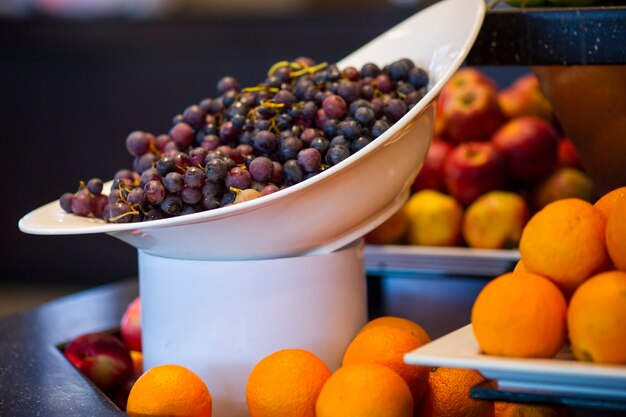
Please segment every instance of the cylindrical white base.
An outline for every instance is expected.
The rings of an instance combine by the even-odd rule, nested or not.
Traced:
[[[218,261],[184,260],[158,257],[139,251],[140,292],[142,303],[142,338],[144,365],[146,369],[159,365],[173,363],[185,366],[197,373],[207,384],[213,398],[214,417],[248,416],[245,400],[245,388],[250,371],[257,362],[272,352],[287,348],[303,348],[315,353],[333,370],[339,367],[346,348],[356,333],[367,321],[367,308],[362,240],[333,253],[281,259],[240,261]]]

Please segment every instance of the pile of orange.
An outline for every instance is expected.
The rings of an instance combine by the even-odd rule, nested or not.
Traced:
[[[548,205],[534,215],[523,230],[520,243],[521,260],[513,272],[495,278],[481,291],[474,304],[472,312],[473,331],[483,352],[487,354],[514,357],[531,357],[552,358],[561,350],[568,337],[574,356],[580,360],[598,363],[626,364],[626,293],[626,187],[622,187],[605,194],[594,204],[575,198],[556,201]]]

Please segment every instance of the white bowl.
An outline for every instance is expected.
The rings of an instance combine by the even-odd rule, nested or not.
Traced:
[[[426,96],[387,131],[359,152],[316,176],[279,192],[252,201],[194,214],[148,222],[124,224],[107,224],[100,220],[65,214],[56,201],[31,212],[19,221],[22,232],[48,235],[108,233],[149,254],[174,258],[214,260],[267,259],[317,253],[329,253],[360,237],[380,224],[402,205],[409,193],[409,187],[422,166],[433,133],[435,99],[445,83],[461,65],[476,38],[485,14],[484,0],[444,0],[417,13],[337,63],[340,68],[351,65],[358,68],[368,61],[383,65],[407,57],[429,71],[431,82]]]

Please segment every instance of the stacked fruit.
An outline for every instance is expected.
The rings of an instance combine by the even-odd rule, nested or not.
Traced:
[[[83,334],[75,338],[63,347],[63,352],[67,359],[97,387],[105,393],[120,409],[125,410],[129,393],[135,382],[143,371],[143,361],[141,339],[141,304],[138,297],[127,307],[120,324],[120,335],[102,332]]]
[[[465,369],[437,368],[433,369],[405,364],[403,360],[404,354],[429,342],[431,338],[419,324],[404,318],[387,316],[370,321],[356,335],[346,350],[341,368],[333,373],[319,357],[307,350],[295,348],[287,348],[272,353],[260,360],[251,371],[246,388],[246,402],[251,417],[273,417],[288,416],[311,417],[346,417],[358,415],[375,415],[381,417],[493,416],[498,417],[532,414],[541,417],[555,417],[568,415],[558,408],[487,402],[470,399],[469,388],[485,380],[477,371]],[[129,377],[128,352],[119,340],[108,334],[83,335],[69,344],[65,351],[66,356],[117,404],[131,416],[183,416],[210,417],[212,413],[212,398],[209,388],[194,372],[183,366],[172,364],[157,366],[144,373],[140,371]],[[140,302],[137,298],[127,309],[122,320],[122,335],[134,349],[140,338]]]
[[[133,159],[132,169],[122,169],[115,173],[109,196],[101,195],[102,180],[91,180],[100,186],[94,190],[82,184],[77,192],[63,194],[60,200],[61,206],[67,213],[104,218],[107,222],[122,223],[155,220],[214,209],[262,197],[303,181],[341,162],[373,141],[407,113],[425,95],[429,79],[428,74],[405,57],[381,67],[373,63],[366,63],[359,69],[349,66],[342,69],[326,63],[316,64],[308,58],[299,58],[292,62],[282,61],[271,67],[263,83],[243,89],[235,78],[226,76],[217,83],[217,96],[209,97],[187,107],[175,117],[170,132],[157,135],[144,131],[133,131],[126,139],[126,147]]]
[[[626,364],[626,248],[626,186],[607,193],[593,205],[580,199],[564,199],[549,204],[533,216],[523,231],[520,243],[521,260],[514,271],[496,278],[485,287],[476,299],[472,312],[473,331],[483,352],[490,355],[549,358],[554,357],[562,348],[568,337],[574,356],[579,360],[597,363]]]
[[[570,141],[560,131],[549,102],[543,94],[536,78],[530,74],[521,77],[506,89],[499,90],[494,81],[476,69],[465,68],[458,71],[443,88],[439,98],[435,134],[423,167],[412,185],[413,194],[405,207],[386,223],[366,237],[369,242],[386,244],[407,242],[414,245],[449,246],[467,245],[476,248],[497,249],[517,247],[522,229],[533,212],[558,199],[573,197],[594,201],[593,181],[583,172],[575,150]]]

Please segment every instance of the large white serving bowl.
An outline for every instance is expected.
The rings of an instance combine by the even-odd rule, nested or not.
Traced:
[[[409,58],[428,70],[431,78],[428,94],[387,131],[359,152],[314,177],[276,193],[251,201],[204,212],[149,222],[124,224],[107,224],[100,220],[65,214],[56,201],[31,212],[19,221],[22,232],[49,235],[104,233],[114,236],[149,254],[171,258],[213,260],[270,259],[316,253],[329,253],[360,237],[380,224],[402,205],[409,193],[409,187],[423,164],[434,129],[435,100],[443,85],[462,64],[476,38],[485,14],[484,0],[444,0],[417,13],[337,63],[340,68],[351,65],[358,68],[366,62],[374,62],[383,65],[401,58]]]

